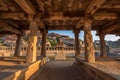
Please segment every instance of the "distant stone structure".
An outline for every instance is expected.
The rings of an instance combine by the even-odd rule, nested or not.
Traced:
[[[63,46],[63,41],[60,39],[59,38],[58,45],[59,46]]]

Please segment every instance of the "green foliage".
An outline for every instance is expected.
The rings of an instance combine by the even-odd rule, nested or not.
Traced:
[[[3,46],[8,46],[8,44],[3,44]]]
[[[55,40],[51,41],[50,40],[51,46],[57,46],[57,41]]]
[[[58,43],[60,41],[60,37],[58,37],[56,39]]]
[[[83,42],[80,38],[79,41],[82,41]]]

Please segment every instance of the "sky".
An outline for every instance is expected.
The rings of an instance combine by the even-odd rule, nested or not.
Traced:
[[[70,38],[74,38],[74,34],[73,31],[69,30],[49,30],[48,33],[56,33],[64,35],[68,35]],[[110,35],[106,35],[105,38],[105,40],[110,41],[115,41],[119,39],[120,39],[120,36]],[[96,31],[92,31],[93,38],[93,42],[95,40],[99,40],[99,36],[96,36]],[[84,40],[84,32],[82,31],[80,31],[79,35],[79,39]]]

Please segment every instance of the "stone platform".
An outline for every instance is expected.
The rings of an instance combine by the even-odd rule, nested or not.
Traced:
[[[63,53],[59,54],[61,53],[57,54],[55,57],[55,60],[66,60],[66,58],[65,54],[61,54]]]

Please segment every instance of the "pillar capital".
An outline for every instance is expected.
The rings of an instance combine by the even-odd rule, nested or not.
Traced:
[[[28,20],[29,22],[33,21],[34,17],[34,15],[28,15]]]
[[[102,38],[106,37],[105,36],[105,34],[101,33],[98,35]]]
[[[89,19],[84,19],[84,25],[87,26],[91,26],[91,24],[93,21]]]
[[[17,37],[22,37],[24,35],[22,34],[16,34]]]
[[[92,20],[87,19],[85,20],[84,21],[84,25],[83,29],[86,31],[92,30],[91,29]]]
[[[48,32],[49,31],[45,29],[41,29],[40,32],[43,34],[47,34]]]
[[[36,26],[39,26],[40,21],[40,17],[36,17],[35,15],[28,15],[28,21],[30,22],[30,26],[32,26],[32,24],[36,24]]]
[[[75,33],[79,34],[80,32],[80,30],[79,29],[75,29],[74,28],[73,33]]]
[[[41,19],[40,18],[39,16],[32,15],[34,14],[29,14],[28,16],[28,20],[29,22],[33,21],[37,22]]]

